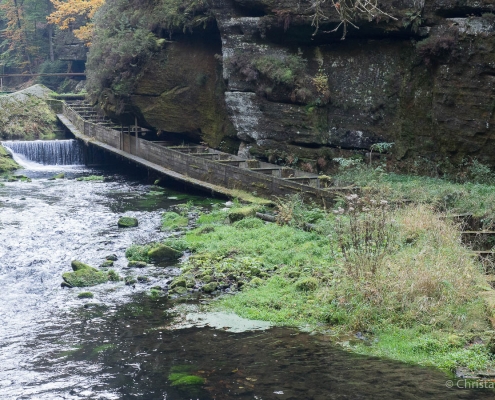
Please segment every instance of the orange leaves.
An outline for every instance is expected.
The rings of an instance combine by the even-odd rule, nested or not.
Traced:
[[[65,30],[70,28],[71,24],[81,17],[86,19],[88,22],[74,31],[74,35],[89,45],[93,30],[93,26],[90,22],[99,8],[104,4],[105,0],[51,0],[51,1],[56,10],[46,18],[50,23],[58,25],[61,29]]]

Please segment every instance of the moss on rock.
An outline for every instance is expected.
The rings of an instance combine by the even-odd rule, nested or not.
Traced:
[[[217,284],[216,282],[211,282],[203,286],[202,290],[207,293],[210,293],[216,290],[218,285]]]
[[[64,280],[65,286],[74,287],[85,287],[94,286],[103,283],[107,282],[109,278],[108,274],[101,272],[94,268],[88,265],[74,259],[71,264],[73,272],[68,272],[63,274],[62,276]]]
[[[118,222],[118,226],[122,228],[137,227],[138,225],[138,221],[136,218],[130,217],[121,217]]]
[[[147,265],[147,263],[142,261],[129,261],[128,265],[126,266],[129,268],[145,268]]]
[[[81,299],[93,298],[94,296],[92,292],[82,292],[80,293],[79,293],[77,297]]]
[[[21,167],[13,160],[12,156],[4,147],[0,145],[0,173],[3,173],[13,171],[19,168]]]
[[[171,260],[175,260],[181,257],[182,253],[166,245],[160,245],[157,247],[153,248],[148,251],[148,257],[155,262],[159,262]]]

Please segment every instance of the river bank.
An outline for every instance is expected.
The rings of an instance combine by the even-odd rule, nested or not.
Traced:
[[[191,234],[209,221],[222,234],[221,228],[234,228],[240,232],[263,232],[244,226],[250,220],[239,221],[235,227],[220,223],[225,201],[214,200],[155,186],[117,172],[76,166],[30,165],[33,169],[18,171],[29,179],[7,181],[0,188],[0,234],[0,284],[9,289],[1,291],[0,330],[0,398],[55,399],[62,397],[78,399],[93,398],[119,399],[142,398],[203,399],[288,399],[301,398],[328,399],[338,394],[340,398],[380,396],[385,399],[394,399],[409,395],[423,398],[446,399],[472,399],[491,398],[491,393],[480,390],[446,389],[445,384],[448,377],[439,371],[376,358],[353,354],[329,341],[330,335],[311,335],[292,328],[259,323],[263,330],[238,333],[226,328],[233,318],[223,318],[215,324],[180,324],[183,315],[207,315],[215,296],[198,291],[186,296],[166,296],[166,289],[180,272],[177,260],[129,268],[124,252],[133,243],[143,244],[153,240],[172,243],[172,236],[184,229],[184,218],[173,221],[179,230],[171,230],[170,213],[186,215]],[[108,282],[88,288],[61,289],[62,274],[70,270],[71,260],[78,259],[92,266],[102,265],[110,254],[117,257],[112,268],[122,277],[142,277],[133,285],[126,285],[124,280]],[[316,256],[320,254],[305,235],[315,235],[290,226],[282,226],[277,236],[260,238],[258,252],[271,243],[281,243],[284,236],[297,235],[289,244],[296,247],[293,252],[284,247],[288,261],[297,259],[297,252],[307,245]],[[122,215],[138,219],[138,227],[119,228],[117,222]],[[253,274],[265,268],[254,262],[250,266]],[[92,291],[93,298],[80,298],[80,293]],[[276,262],[281,249],[270,258]],[[51,180],[63,172],[64,178]],[[260,271],[260,280],[267,280]],[[179,236],[174,242],[183,243]],[[190,254],[185,251],[184,262]]]
[[[209,306],[214,310],[230,310],[243,317],[325,333],[351,351],[422,365],[435,367],[459,376],[491,376],[495,373],[493,328],[490,322],[492,314],[484,299],[492,290],[486,279],[484,267],[461,242],[458,224],[445,216],[465,211],[484,218],[485,226],[489,226],[494,189],[492,185],[468,183],[458,184],[445,180],[374,172],[367,180],[373,187],[363,188],[359,196],[342,200],[330,211],[302,204],[296,197],[280,201],[277,209],[247,207],[236,203],[229,209],[219,206],[211,212],[200,215],[195,222],[197,226],[178,238],[166,240],[165,244],[180,250],[192,251],[192,256],[181,265],[182,275],[173,280],[168,288],[173,296],[196,291],[211,293],[217,298]],[[144,261],[151,244],[144,249],[134,246],[126,252],[129,259]],[[181,231],[188,222],[170,224],[170,214],[166,214],[163,230]],[[273,214],[278,223],[267,223],[253,216],[256,211]],[[303,230],[309,224],[315,229],[310,232]],[[369,240],[368,247],[356,243]],[[354,213],[353,208],[360,208],[359,216]]]

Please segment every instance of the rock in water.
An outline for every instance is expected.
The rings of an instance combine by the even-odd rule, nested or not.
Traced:
[[[147,263],[142,261],[129,261],[128,265],[126,266],[129,268],[145,268],[147,265]]]
[[[177,259],[181,257],[182,253],[166,245],[159,245],[161,246],[151,249],[148,253],[148,255],[153,261],[158,262]]]
[[[74,287],[83,287],[94,286],[103,283],[107,282],[109,278],[107,274],[79,261],[75,260],[71,263],[72,268],[74,272],[68,272],[63,274],[62,276],[64,280],[65,286]]]
[[[103,262],[100,266],[100,268],[109,268],[113,266],[114,262],[110,260],[107,260]]]
[[[133,227],[137,227],[138,225],[138,221],[136,218],[130,217],[121,217],[118,222],[118,226],[124,228]]]
[[[117,255],[113,254],[109,255],[104,258],[107,260],[113,261],[117,261],[118,259]]]

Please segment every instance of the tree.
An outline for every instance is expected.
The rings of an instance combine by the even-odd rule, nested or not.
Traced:
[[[2,64],[31,71],[41,62],[44,60],[44,54],[48,52],[48,49],[51,45],[51,27],[46,21],[46,17],[51,11],[52,6],[50,0],[0,0],[0,22],[3,22],[4,28],[1,32],[0,52]]]
[[[75,36],[89,45],[91,41],[93,30],[92,20],[97,10],[104,4],[105,0],[51,0],[55,9],[47,18],[49,22],[59,26],[60,29],[64,30],[71,29],[74,23],[78,23],[81,18],[83,20],[83,24],[78,28],[73,31]]]

